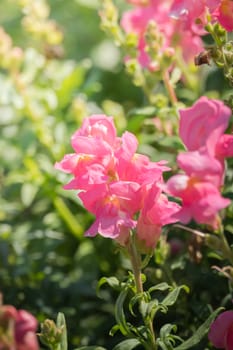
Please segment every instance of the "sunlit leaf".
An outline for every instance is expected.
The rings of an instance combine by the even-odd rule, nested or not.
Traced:
[[[127,339],[129,340],[124,340],[124,341],[116,345],[113,349],[114,350],[129,350],[133,349],[137,346],[141,344],[140,343],[137,339]]]

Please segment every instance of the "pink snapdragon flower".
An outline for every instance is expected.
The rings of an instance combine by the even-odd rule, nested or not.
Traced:
[[[205,34],[204,26],[207,22],[206,18],[207,12],[211,14],[214,21],[216,20],[228,31],[233,31],[233,4],[231,0],[201,0],[197,1],[193,0],[188,1],[184,0],[174,0],[172,5],[170,14],[172,17],[182,21],[185,24],[186,28],[195,28],[196,24],[198,18],[201,22],[200,33]]]
[[[182,174],[175,175],[169,179],[166,185],[168,193],[169,193],[175,197],[181,198],[182,202],[182,207],[175,215],[174,217],[186,225],[192,219],[199,223],[211,225],[216,230],[218,227],[218,212],[230,204],[230,200],[223,198],[220,193],[219,190],[222,180],[222,171],[221,164],[207,153],[200,153],[197,151],[192,152],[182,153],[177,158],[179,167],[186,172]]]
[[[233,4],[231,0],[221,0],[216,8],[212,14],[214,18],[216,18],[223,27],[229,32],[233,31]]]
[[[199,151],[185,152],[179,154],[177,158],[177,162],[179,166],[179,168],[183,170],[188,176],[197,178],[202,181],[209,182],[219,189],[222,183],[223,171],[221,164],[218,160],[211,156],[204,149]]]
[[[215,186],[208,182],[201,181],[193,176],[188,176],[184,174],[178,174],[170,178],[167,183],[167,188],[168,192],[174,196],[182,199],[182,207],[174,216],[174,218],[185,224],[189,223],[192,219],[201,224],[206,224],[216,229],[219,227],[218,213],[221,209],[225,208],[230,204],[230,200],[226,199],[222,197],[219,191]]]
[[[225,134],[224,133],[227,128],[232,113],[230,108],[224,105],[222,101],[214,99],[208,99],[207,97],[203,96],[191,107],[179,110],[180,116],[179,134],[184,144],[189,151],[202,150],[206,150],[209,154],[220,162],[222,167],[222,180],[224,176],[224,159],[233,156],[233,135]]]
[[[224,161],[225,158],[233,155],[233,135],[223,134],[227,128],[232,111],[219,100],[211,100],[206,97],[201,97],[193,106],[179,111],[180,115],[180,121],[179,132],[182,140],[188,151],[179,154],[177,158],[177,163],[184,173],[173,176],[168,181],[166,186],[169,193],[176,197],[182,198],[182,207],[175,217],[179,219],[182,223],[187,223],[192,219],[201,224],[208,224],[217,230],[219,223],[218,212],[230,204],[229,200],[221,196],[220,189],[224,181],[225,166]]]
[[[37,325],[37,321],[31,314],[24,310],[16,310],[13,306],[9,305],[2,305],[0,308],[0,349],[9,350],[39,350],[39,347],[36,335]]]
[[[72,175],[72,180],[63,188],[77,190],[84,207],[96,217],[95,221],[86,232],[86,236],[94,236],[98,233],[103,236],[117,240],[122,245],[127,244],[131,230],[137,228],[137,234],[142,236],[148,247],[154,247],[163,226],[174,221],[171,217],[178,208],[174,203],[170,203],[161,190],[152,191],[155,185],[160,189],[163,183],[162,173],[168,169],[165,161],[151,162],[147,156],[136,153],[138,143],[136,138],[133,134],[126,132],[118,138],[112,118],[104,115],[94,115],[85,119],[80,129],[75,132],[71,139],[72,146],[75,152],[64,156],[62,160],[55,165],[56,168]],[[137,219],[139,215],[141,223],[144,213],[149,219],[144,222],[153,226],[147,235],[138,225]],[[154,210],[148,215],[149,199],[153,202]],[[156,215],[156,211],[163,213],[160,222]]]
[[[148,187],[146,192],[144,194],[144,198],[143,207],[140,213],[136,229],[137,235],[138,240],[144,242],[146,247],[155,247],[156,244],[161,234],[162,226],[172,223],[176,222],[178,220],[172,216],[180,210],[180,206],[174,202],[169,201],[167,197],[163,194],[161,188],[155,184]]]
[[[215,347],[219,349],[232,350],[233,348],[233,311],[226,311],[222,313],[221,313],[212,324],[208,335],[210,341],[214,346]]]
[[[157,26],[156,32],[159,31],[163,37],[163,43],[161,45],[160,51],[158,54],[162,55],[167,52],[170,51],[174,53],[175,48],[178,47],[182,49],[184,59],[188,61],[192,59],[195,55],[203,49],[202,41],[199,36],[192,31],[184,29],[182,22],[175,20],[169,16],[172,2],[171,0],[167,1],[159,0],[151,0],[145,5],[138,1],[136,3],[137,7],[124,13],[121,22],[122,26],[126,33],[134,32],[138,36],[138,60],[141,65],[148,68],[153,69],[147,52],[147,45],[145,39],[145,34],[150,21],[154,21]],[[135,0],[130,2],[135,4]]]

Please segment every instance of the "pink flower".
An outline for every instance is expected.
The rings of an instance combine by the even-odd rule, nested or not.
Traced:
[[[233,311],[226,311],[222,313],[221,313],[212,324],[210,328],[209,334],[208,336],[211,343],[217,348],[228,350],[232,350],[233,348]]]
[[[160,187],[163,184],[162,173],[168,169],[165,164],[165,161],[157,162],[151,162],[148,157],[136,153],[138,142],[136,138],[133,134],[126,132],[119,138],[116,134],[116,130],[112,118],[102,115],[95,115],[85,119],[80,129],[76,131],[72,137],[72,146],[75,153],[65,155],[61,161],[55,164],[56,168],[72,175],[70,182],[63,187],[66,189],[73,189],[78,190],[78,195],[82,202],[85,208],[95,216],[95,220],[91,227],[84,233],[88,236],[94,236],[97,234],[117,240],[121,244],[126,244],[129,237],[130,231],[136,227],[137,223],[136,219],[144,209],[144,206],[149,206],[146,196],[147,190],[155,185]],[[174,202],[171,204],[160,190],[159,193],[152,191],[149,198],[153,201],[155,210],[153,212],[154,220],[149,223],[156,226],[160,234],[163,225],[173,221],[173,219],[169,219],[175,208]],[[160,222],[156,216],[156,210],[161,212]],[[152,193],[154,193],[155,199],[152,198]],[[153,237],[153,246],[156,241]]]
[[[231,135],[225,134],[221,136],[218,143],[217,143],[215,151],[217,156],[219,159],[223,159],[228,157],[232,157],[233,155],[233,135]]]
[[[39,346],[37,340],[36,334],[37,326],[37,321],[31,314],[24,310],[16,310],[13,306],[9,305],[0,306],[0,349],[9,350],[39,350]],[[2,328],[4,333],[2,335]]]
[[[139,241],[144,241],[146,248],[154,248],[159,238],[162,231],[162,226],[172,223],[178,220],[172,216],[180,209],[180,206],[174,202],[169,201],[167,197],[163,194],[161,188],[154,184],[148,187],[146,193],[144,195],[143,207],[140,213],[136,229],[137,233],[137,237]]]
[[[188,176],[197,178],[201,181],[209,182],[218,188],[222,185],[224,170],[221,163],[216,159],[208,154],[204,149],[199,151],[187,152],[180,153],[177,158],[177,162],[180,168],[185,171]]]
[[[100,139],[112,145],[115,143],[116,137],[116,129],[112,117],[107,117],[104,115],[93,115],[89,118],[85,118],[82,125],[72,137],[71,141],[72,143],[73,148],[75,149],[75,145],[77,144],[78,136],[91,137],[95,138],[96,139]]]
[[[197,26],[195,22],[197,18],[202,18],[202,21],[204,21],[203,17],[205,13],[205,0],[198,0],[200,1],[192,0],[187,1],[185,0],[174,0],[171,7],[170,12],[170,16],[175,19],[178,20],[182,21],[184,24],[184,28],[189,29],[197,33],[198,34],[202,34],[204,33],[203,28],[203,23],[202,26]]]
[[[217,19],[222,26],[229,32],[233,31],[233,4],[232,0],[221,0],[218,6],[212,14],[213,17]]]
[[[206,22],[206,15],[208,11],[212,16],[213,20],[217,20],[227,31],[233,31],[233,5],[231,0],[201,0],[197,1],[193,0],[188,1],[182,0],[174,0],[173,4],[171,8],[171,16],[184,22],[186,27],[190,27],[194,28],[196,20],[200,19],[202,23],[200,34],[204,34],[205,33],[203,29]]]
[[[184,59],[188,61],[194,57],[194,55],[201,51],[203,47],[201,39],[192,31],[184,29],[183,24],[180,22],[175,20],[169,16],[170,11],[171,1],[152,0],[146,5],[142,5],[124,13],[121,22],[122,26],[126,33],[132,32],[137,34],[138,38],[138,59],[141,65],[148,68],[153,69],[150,64],[150,59],[147,53],[146,47],[145,34],[150,21],[154,21],[156,23],[157,27],[155,35],[159,32],[163,37],[163,42],[160,43],[161,47],[157,55],[161,55],[170,50],[174,51],[177,46],[182,48]],[[138,1],[137,5],[141,5]]]
[[[203,147],[207,147],[209,153],[214,157],[216,153],[216,146],[228,125],[231,114],[230,108],[224,105],[222,101],[212,99],[208,99],[207,97],[203,96],[191,107],[179,110],[180,116],[180,122],[179,133],[182,140],[185,145],[189,151],[197,150]]]
[[[218,211],[226,207],[230,204],[229,200],[222,197],[219,190],[223,184],[225,167],[224,162],[224,158],[233,155],[233,136],[223,134],[226,129],[231,115],[231,110],[220,101],[216,100],[211,100],[206,97],[201,97],[193,106],[180,111],[180,123],[179,130],[180,136],[188,151],[178,154],[177,161],[179,167],[186,173],[174,176],[167,181],[167,189],[169,193],[176,197],[180,197],[182,201],[182,209],[174,216],[184,223],[188,223],[192,219],[199,223],[211,225],[214,229],[218,228]]]
[[[167,183],[167,192],[176,197],[181,198],[182,202],[182,208],[173,216],[182,223],[186,224],[192,220],[190,219],[194,219],[197,223],[211,225],[214,229],[218,229],[218,212],[222,209],[226,207],[230,204],[230,200],[223,198],[220,193],[217,187],[209,182],[201,180],[194,176],[190,176],[183,174],[178,174],[170,178]]]

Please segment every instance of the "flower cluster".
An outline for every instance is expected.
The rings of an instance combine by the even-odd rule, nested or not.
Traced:
[[[206,97],[201,97],[192,107],[180,110],[180,127],[179,132],[182,140],[187,149],[187,152],[180,153],[177,158],[178,165],[185,173],[176,175],[170,178],[167,183],[167,188],[169,193],[182,199],[182,208],[176,215],[182,223],[187,223],[193,218],[196,222],[210,225],[214,228],[218,228],[218,211],[230,204],[229,200],[222,197],[220,193],[220,188],[223,183],[225,170],[224,159],[233,155],[233,136],[224,133],[228,125],[231,114],[231,110],[219,100],[211,100]]]
[[[212,324],[209,333],[209,339],[213,345],[217,348],[228,350],[232,350],[233,348],[233,311],[226,311],[222,313],[221,313]]]
[[[163,182],[162,173],[168,169],[164,161],[158,162],[151,162],[147,156],[136,153],[138,142],[134,135],[126,131],[121,137],[117,136],[112,117],[108,117],[104,115],[92,115],[91,117],[84,119],[83,125],[73,134],[71,142],[75,153],[65,155],[62,161],[55,164],[56,168],[73,175],[72,179],[64,188],[79,190],[78,195],[86,209],[96,216],[96,220],[86,232],[86,236],[94,236],[98,233],[103,236],[115,239],[122,245],[126,245],[132,229],[137,231],[137,239],[147,247],[154,247],[160,235],[162,226],[175,221],[171,216],[180,209],[176,203],[170,202],[162,191]]]
[[[150,56],[148,53],[150,45],[155,46],[155,40],[158,47],[152,47],[154,52],[158,50],[158,61],[163,62],[165,56],[174,55],[174,49],[177,49],[177,52],[182,51],[183,58],[187,61],[193,60],[193,57],[198,53],[203,50],[203,46],[201,38],[193,28],[184,28],[183,21],[175,19],[170,16],[172,1],[170,0],[150,0],[146,1],[127,1],[136,5],[136,7],[124,13],[121,22],[122,26],[126,33],[135,33],[138,38],[138,60],[142,66],[154,70],[155,68]],[[148,33],[148,29],[152,22],[156,24],[154,28],[154,36],[153,43],[147,42],[151,39],[146,40]],[[159,71],[160,66],[156,67]]]
[[[201,0],[197,1],[193,0],[192,1],[178,0],[174,0],[171,9],[171,13],[172,17],[179,19],[185,23],[186,28],[191,28],[196,27],[196,23],[198,18],[201,26],[200,28],[203,33],[203,27],[207,22],[207,16],[211,15],[212,20],[218,22],[228,31],[233,31],[233,2],[230,0]]]
[[[37,322],[35,318],[31,314],[24,310],[16,310],[13,306],[9,305],[0,305],[0,349],[9,350],[39,350],[39,347],[36,336]]]
[[[181,50],[183,59],[188,62],[192,60],[194,56],[203,50],[203,45],[201,36],[206,33],[205,26],[211,18],[212,22],[218,21],[227,31],[233,31],[233,2],[230,0],[202,0],[198,1],[192,0],[188,1],[182,0],[129,0],[127,1],[136,7],[124,13],[121,24],[126,33],[135,33],[138,38],[138,60],[143,67],[147,67],[152,70],[161,68],[158,64],[155,68],[155,64],[151,58],[150,51],[150,46],[153,46],[151,51],[157,52],[158,60],[162,62],[168,56],[178,54]],[[155,23],[153,40],[148,39],[148,32],[151,22]]]

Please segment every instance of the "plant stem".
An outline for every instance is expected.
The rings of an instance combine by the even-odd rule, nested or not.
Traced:
[[[223,230],[222,226],[219,232],[219,235],[222,242],[222,253],[225,258],[233,265],[233,254],[232,249],[231,249],[225,236]]]
[[[164,84],[168,93],[168,94],[170,98],[170,100],[173,106],[175,106],[177,103],[178,102],[177,99],[174,88],[173,87],[170,80],[168,71],[166,69],[163,74],[163,78]]]
[[[135,285],[136,289],[136,293],[139,294],[143,293],[143,286],[141,276],[141,257],[137,250],[134,240],[134,239],[133,235],[131,238],[128,246],[128,250],[131,262],[133,274],[134,274]],[[157,350],[157,347],[155,335],[153,327],[153,322],[150,320],[144,320],[145,324],[149,329],[149,331],[150,343],[146,344],[145,345],[146,349],[149,350]]]
[[[133,241],[133,239],[131,239],[131,241],[128,247],[132,268],[132,269],[134,276],[135,284],[137,293],[143,293],[143,287],[141,277],[141,258],[137,251],[137,250]]]

